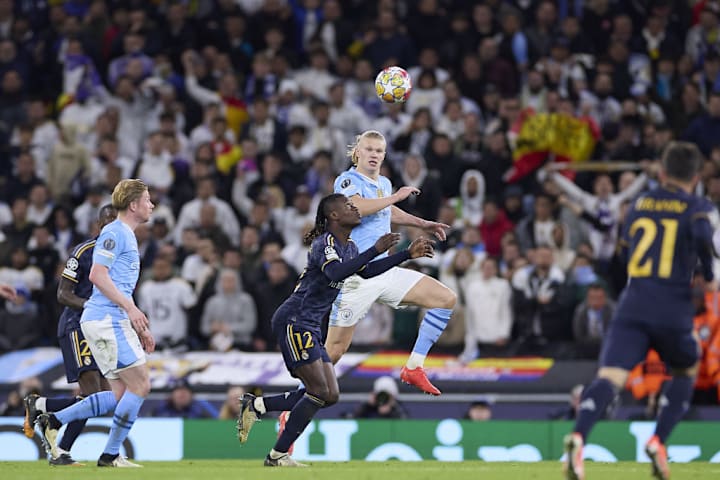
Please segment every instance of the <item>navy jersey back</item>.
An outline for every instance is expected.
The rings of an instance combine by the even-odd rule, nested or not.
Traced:
[[[94,238],[77,245],[68,259],[61,276],[75,284],[74,289],[74,293],[79,297],[87,299],[91,296],[93,285],[89,279],[89,275],[92,264],[93,250],[97,240]],[[62,337],[69,331],[75,329],[79,329],[79,322],[82,311],[74,309],[70,307],[65,307],[59,320],[57,333],[58,337]]]
[[[645,314],[645,318],[674,319],[679,322],[692,322],[691,282],[699,257],[703,273],[707,280],[712,280],[712,231],[707,215],[714,207],[705,199],[672,187],[661,187],[653,190],[637,198],[628,213],[622,242],[628,248],[627,261],[628,283],[621,299],[620,310]]]
[[[326,265],[333,261],[346,261],[358,256],[358,248],[352,240],[343,245],[329,232],[318,237],[312,242],[308,256],[307,266],[299,278],[295,290],[278,311],[287,311],[287,307],[293,310],[296,321],[301,322],[308,327],[315,327],[319,329],[324,316],[328,313],[344,282],[333,282],[323,273]],[[274,321],[286,321],[290,319],[273,318]]]

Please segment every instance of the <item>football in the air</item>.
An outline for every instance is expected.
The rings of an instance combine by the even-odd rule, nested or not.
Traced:
[[[412,91],[412,84],[411,77],[405,69],[397,66],[391,66],[380,71],[375,80],[375,87],[377,95],[383,102],[390,103],[401,103],[407,101]]]

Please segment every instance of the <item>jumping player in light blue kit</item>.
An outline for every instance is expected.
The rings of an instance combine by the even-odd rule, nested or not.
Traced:
[[[97,463],[100,467],[140,467],[119,454],[120,447],[127,436],[150,389],[149,377],[145,354],[153,351],[155,346],[147,318],[134,303],[132,297],[140,272],[140,259],[134,231],[137,226],[148,221],[154,207],[150,199],[147,187],[140,179],[126,179],[117,184],[112,195],[112,205],[118,210],[118,219],[104,227],[96,243],[89,279],[93,284],[93,292],[82,313],[81,328],[101,373],[109,381],[112,391],[99,392],[87,397],[82,401],[58,412],[40,415],[37,420],[45,443],[52,457],[58,457],[57,437],[59,428],[69,422],[102,415],[114,409],[114,418],[107,444]]]
[[[375,300],[397,309],[400,305],[414,305],[428,309],[420,325],[418,336],[411,355],[400,373],[400,380],[433,395],[441,395],[440,391],[428,379],[423,368],[425,358],[446,327],[456,303],[456,294],[440,282],[419,272],[399,267],[394,267],[381,275],[366,280],[356,275],[346,281],[334,304],[330,317],[326,346],[333,363],[337,362],[350,346],[355,326],[366,314]],[[358,136],[349,153],[354,166],[337,178],[334,187],[335,192],[344,194],[356,205],[362,216],[362,223],[352,230],[352,236],[361,251],[368,248],[383,235],[391,232],[391,224],[410,226],[422,229],[440,240],[445,240],[447,225],[422,219],[401,210],[394,205],[413,194],[421,194],[417,188],[405,186],[393,194],[391,182],[379,173],[385,156],[386,144],[384,136],[377,131],[369,130]]]

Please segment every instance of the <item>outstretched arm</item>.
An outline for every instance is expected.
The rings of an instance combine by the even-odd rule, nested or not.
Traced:
[[[388,233],[378,239],[375,245],[366,250],[356,257],[347,261],[342,262],[331,246],[329,254],[327,248],[325,254],[327,259],[321,268],[329,280],[336,282],[340,281],[356,273],[378,255],[386,251],[399,242],[400,234]]]
[[[432,259],[434,252],[432,244],[429,240],[420,238],[414,241],[407,250],[402,251],[388,257],[369,263],[357,273],[363,278],[369,278],[377,276],[385,272],[391,268],[400,264],[407,260],[424,256]]]
[[[418,195],[421,192],[415,187],[404,186],[388,197],[376,198],[363,198],[358,193],[349,197],[360,212],[362,217],[374,214],[387,207],[392,206],[396,203],[404,200],[412,194]]]
[[[404,226],[409,226],[421,228],[441,241],[446,240],[446,232],[445,230],[451,227],[448,225],[436,222],[425,220],[414,215],[410,214],[395,206],[392,206],[391,210],[392,214],[391,221],[394,224]]]

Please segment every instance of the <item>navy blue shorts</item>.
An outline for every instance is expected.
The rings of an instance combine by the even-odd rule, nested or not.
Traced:
[[[282,353],[288,371],[294,376],[294,370],[303,365],[309,364],[319,359],[325,362],[332,362],[323,344],[320,331],[313,328],[304,327],[303,325],[292,322],[284,324],[274,324],[274,330],[277,341]]]
[[[65,335],[58,338],[64,361],[67,381],[71,383],[78,381],[81,373],[92,370],[100,371],[91,352],[87,341],[84,337],[81,328],[68,330]]]
[[[666,364],[671,368],[685,369],[692,366],[699,360],[699,345],[694,336],[692,329],[681,329],[656,326],[645,323],[617,320],[612,323],[604,342],[600,359],[600,365],[604,367],[618,367],[629,371],[645,359],[650,348],[655,349]]]

